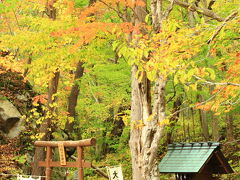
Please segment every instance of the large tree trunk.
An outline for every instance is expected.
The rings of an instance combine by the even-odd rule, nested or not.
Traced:
[[[53,78],[49,81],[48,90],[48,94],[47,109],[45,113],[45,117],[43,121],[40,126],[39,132],[42,136],[40,139],[40,140],[45,141],[50,140],[50,136],[51,134],[49,130],[50,128],[51,130],[51,122],[52,118],[51,116],[53,112],[54,112],[56,108],[50,105],[52,105],[55,101],[56,103],[56,97],[53,95],[57,93],[58,84],[60,75],[60,71],[57,69],[55,73],[52,74],[54,75]],[[45,153],[44,148],[38,147],[35,150],[34,157],[34,161],[32,169],[32,175],[43,175],[43,168],[38,167],[38,161],[44,160],[45,156]],[[46,11],[50,19],[55,20],[56,18],[56,10],[54,6],[54,3],[57,1],[55,0],[47,0],[46,5]]]
[[[219,141],[220,136],[219,135],[219,124],[218,119],[212,112],[211,118],[212,116],[212,137],[213,141],[217,141],[215,142]]]
[[[227,115],[226,113],[226,136],[228,141],[233,141],[234,139],[233,128],[234,130],[233,123],[233,118],[232,114],[228,113]]]
[[[72,122],[67,121],[65,127],[66,132],[71,136],[69,133],[73,132],[74,128],[74,125],[76,117],[76,107],[79,94],[79,83],[78,85],[77,80],[82,77],[84,72],[83,64],[84,63],[79,61],[76,66],[76,69],[74,78],[74,82],[72,86],[70,94],[68,98],[68,112],[70,117],[74,118],[74,121]],[[89,4],[88,5],[89,7],[95,3],[97,1],[95,0],[89,0]],[[70,139],[72,139],[72,137],[67,137]],[[81,135],[78,136],[81,137]]]
[[[164,96],[166,80],[161,78],[161,76],[157,75],[153,92],[153,103],[151,103],[151,87],[150,82],[147,78],[146,72],[142,72],[143,74],[141,81],[137,80],[136,73],[138,68],[134,63],[131,70],[131,86],[132,90],[131,95],[131,123],[130,140],[129,142],[132,160],[133,180],[159,180],[159,171],[157,167],[157,152],[163,132],[163,124],[161,124],[165,117],[165,101]],[[151,0],[151,6],[153,25],[154,30],[156,33],[160,32],[161,19],[162,14],[161,9],[161,0]],[[133,21],[135,26],[139,26],[142,22],[143,24],[146,14],[146,7],[136,6]],[[133,38],[135,33],[133,32]],[[135,38],[135,44],[137,41]]]
[[[77,80],[83,76],[84,69],[82,65],[84,64],[82,62],[78,62],[77,65],[74,78],[74,82],[72,86],[70,94],[68,98],[68,110],[69,116],[74,118],[75,121],[76,115],[76,109],[77,101],[79,93],[79,83],[78,85]],[[74,128],[74,121],[72,122],[67,122],[65,128],[68,133],[69,133],[73,132]]]
[[[40,140],[43,141],[51,140],[50,139],[50,133],[49,129],[51,129],[51,122],[52,118],[51,116],[54,111],[55,111],[55,107],[51,106],[55,101],[56,103],[56,97],[54,97],[54,94],[56,94],[59,80],[60,72],[58,71],[54,73],[54,77],[50,80],[48,90],[48,95],[47,110],[45,113],[45,117],[42,123],[41,124],[39,131],[39,133],[43,135]],[[34,157],[34,162],[32,171],[32,175],[43,175],[43,168],[38,167],[38,161],[40,161],[44,160],[45,156],[45,153],[44,148],[38,147],[36,147]]]
[[[130,140],[129,145],[130,145],[132,161],[133,177],[134,180],[155,180],[159,179],[159,172],[157,168],[157,151],[159,146],[160,138],[162,137],[162,133],[163,125],[160,125],[160,122],[164,120],[165,106],[164,95],[165,85],[165,81],[158,77],[157,78],[154,91],[154,95],[153,112],[151,112],[150,83],[146,77],[146,73],[143,77],[143,80],[139,83],[136,77],[137,68],[134,64],[132,67],[132,91],[131,114],[131,129]]]
[[[76,66],[76,70],[74,78],[74,83],[71,89],[70,96],[69,94],[68,101],[68,110],[69,116],[74,118],[74,121],[76,118],[76,109],[77,101],[79,93],[79,85],[80,84],[76,83],[78,79],[82,77],[83,75],[84,70],[83,66],[83,62],[81,62],[79,61]],[[70,132],[73,132],[74,128],[74,122],[76,121],[71,122],[67,121],[65,127],[66,130],[68,134],[68,136]],[[88,5],[89,7],[95,3],[97,1],[95,0],[89,0],[89,4]]]
[[[54,2],[55,4],[57,0],[47,0],[46,5],[46,13],[50,19],[51,19],[55,20],[56,18],[56,16],[57,12],[55,7],[54,6]]]

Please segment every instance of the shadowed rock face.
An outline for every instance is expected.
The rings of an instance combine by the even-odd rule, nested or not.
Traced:
[[[12,118],[8,118],[5,122],[3,119],[1,126],[0,124],[0,130],[4,132],[6,134],[10,133],[9,132],[16,124],[20,119],[19,117],[10,117]],[[1,116],[0,118],[1,120]]]
[[[0,131],[4,132],[5,127],[4,129],[5,125],[5,120],[2,118],[1,113],[5,111],[1,108],[0,109]]]
[[[19,135],[20,132],[23,128],[21,124],[21,115],[14,105],[10,102],[7,100],[0,100],[0,131],[2,131],[7,137],[12,138],[13,138]]]
[[[21,131],[24,129],[24,120],[21,116],[28,114],[29,110],[33,108],[32,103],[32,98],[37,95],[32,89],[31,83],[25,81],[23,75],[19,72],[12,70],[0,65],[0,138],[13,138],[19,136]],[[4,51],[2,55],[7,55]],[[1,57],[1,49],[0,51],[0,55]]]

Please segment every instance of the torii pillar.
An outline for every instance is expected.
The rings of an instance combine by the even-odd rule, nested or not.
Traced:
[[[92,139],[87,139],[76,141],[37,141],[33,144],[37,147],[45,147],[46,149],[46,157],[45,161],[39,161],[38,164],[39,167],[44,167],[46,168],[45,172],[46,178],[46,180],[50,180],[51,174],[51,168],[54,167],[74,167],[78,168],[78,180],[84,180],[83,169],[84,168],[91,168],[91,163],[89,162],[84,161],[83,147],[92,146],[96,144],[96,139],[94,138],[90,138]],[[65,156],[64,147],[72,147],[77,149],[77,160],[74,162],[66,162]],[[52,148],[56,148],[57,146],[59,150],[60,161],[52,161]]]

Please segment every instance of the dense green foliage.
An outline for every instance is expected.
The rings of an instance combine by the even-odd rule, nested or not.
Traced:
[[[194,27],[189,27],[189,11],[175,4],[167,20],[163,22],[161,33],[155,33],[151,27],[151,14],[146,15],[144,29],[145,33],[138,35],[137,47],[125,40],[135,27],[123,21],[120,15],[126,10],[127,15],[132,16],[131,5],[124,4],[125,1],[104,1],[105,3],[98,2],[88,8],[89,0],[59,0],[55,2],[54,7],[57,12],[57,17],[54,21],[48,17],[44,0],[32,1],[5,0],[0,3],[0,66],[15,71],[23,73],[27,70],[24,79],[29,81],[34,91],[38,94],[33,100],[33,109],[24,115],[26,129],[21,135],[18,142],[21,146],[21,153],[16,155],[16,160],[19,165],[19,169],[15,169],[11,172],[29,173],[30,162],[29,157],[33,156],[33,142],[42,136],[39,132],[39,127],[45,118],[53,118],[51,133],[52,140],[67,140],[69,136],[73,139],[96,137],[97,141],[97,147],[86,149],[86,158],[92,161],[98,167],[112,166],[122,164],[125,179],[131,179],[131,161],[128,144],[130,128],[131,94],[131,72],[130,65],[135,64],[139,67],[137,77],[140,82],[145,71],[152,84],[158,72],[167,79],[166,92],[166,117],[164,133],[159,150],[159,160],[166,151],[167,141],[167,134],[171,133],[171,142],[214,141],[222,142],[224,151],[235,171],[233,178],[239,177],[240,147],[239,143],[240,131],[239,99],[240,91],[240,44],[239,40],[240,30],[240,18],[237,13],[229,20],[220,23],[194,11]],[[60,72],[60,78],[58,86],[57,101],[49,106],[57,109],[51,115],[44,112],[48,108],[47,97],[49,82],[56,72]],[[220,17],[226,17],[235,11],[239,13],[238,2],[233,0],[228,2],[222,0],[213,4],[212,8]],[[68,98],[73,84],[79,85],[80,91],[76,108],[76,117],[69,117],[68,106]],[[84,73],[80,79],[74,80],[76,65],[79,61],[83,63]],[[89,179],[101,179],[94,171],[87,169],[85,173]],[[67,121],[74,121],[74,132],[69,132],[64,131]],[[53,175],[56,179],[63,175],[57,167]],[[164,8],[168,6],[168,1],[163,1]],[[8,56],[2,56],[3,52],[9,52]],[[161,176],[167,180],[170,176]],[[220,32],[215,31],[222,26]],[[211,38],[216,33],[216,37]],[[72,173],[75,169],[70,169]]]

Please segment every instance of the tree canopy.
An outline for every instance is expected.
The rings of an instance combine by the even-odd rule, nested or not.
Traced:
[[[3,69],[13,72],[20,72],[25,82],[29,82],[36,95],[32,100],[32,109],[24,115],[25,129],[19,137],[19,142],[29,142],[21,145],[21,152],[16,157],[23,157],[28,163],[19,163],[17,167],[24,167],[24,172],[42,175],[41,170],[37,170],[35,166],[30,170],[30,162],[25,154],[36,157],[40,152],[39,159],[43,158],[43,151],[39,149],[34,152],[31,142],[38,140],[73,140],[96,137],[97,141],[96,147],[89,149],[86,153],[96,165],[101,166],[123,165],[124,178],[129,179],[143,180],[152,179],[169,179],[168,175],[160,175],[156,168],[160,158],[164,154],[167,144],[174,142],[211,141],[219,141],[223,143],[225,151],[235,172],[231,177],[235,178],[239,177],[239,150],[240,68],[240,27],[239,4],[238,0],[199,0],[193,1],[169,0],[20,0],[1,0],[0,5],[0,76]],[[92,170],[86,170],[85,174],[94,179],[99,178]],[[59,177],[64,175],[57,171],[54,176]],[[16,167],[15,171],[22,173],[20,169]],[[4,95],[0,88],[0,95]],[[25,136],[27,131],[29,136]]]

